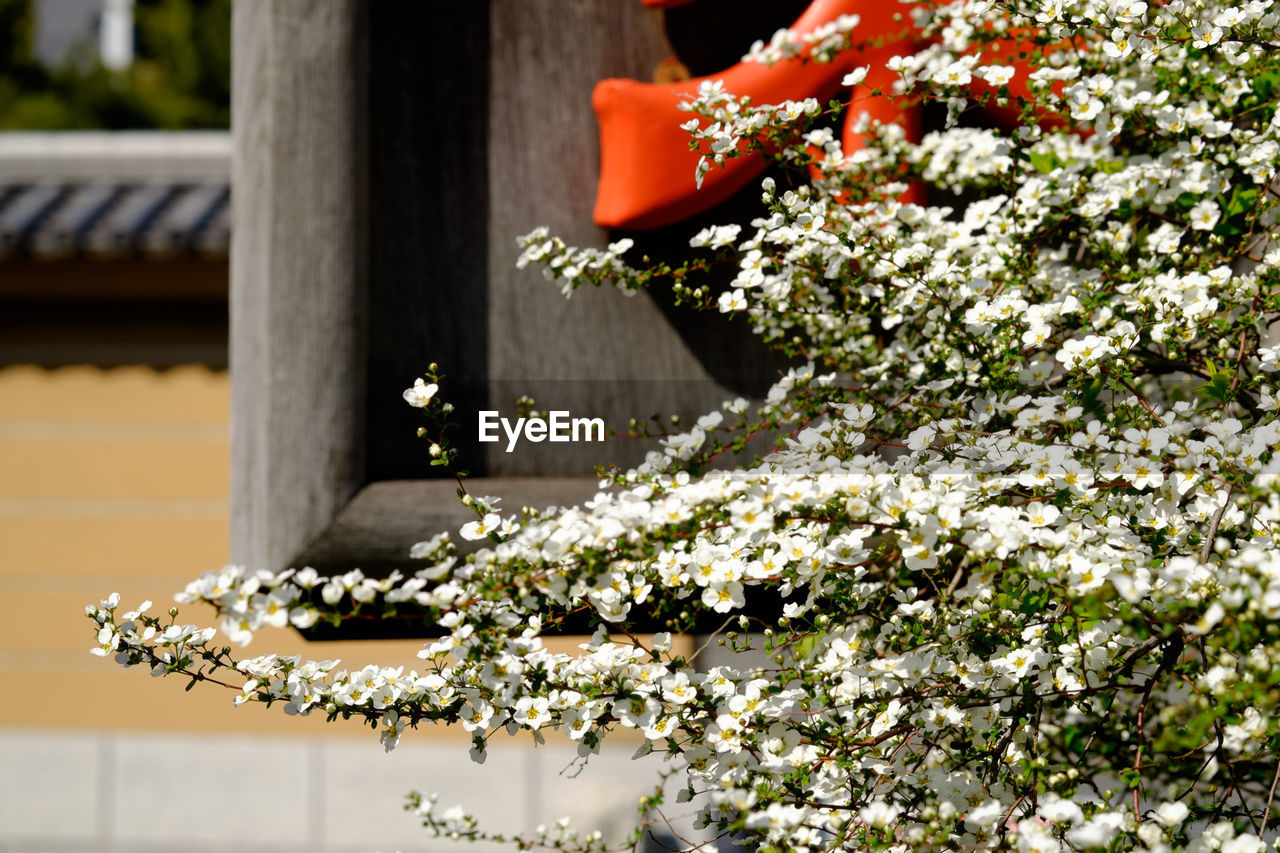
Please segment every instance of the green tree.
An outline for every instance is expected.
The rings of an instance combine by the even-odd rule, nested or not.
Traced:
[[[69,62],[59,68],[47,68],[36,60],[32,48],[35,15],[32,0],[0,0],[0,129],[14,130],[131,129],[210,129],[230,126],[230,0],[138,0],[135,7],[135,61],[127,70],[113,71],[96,62]]]

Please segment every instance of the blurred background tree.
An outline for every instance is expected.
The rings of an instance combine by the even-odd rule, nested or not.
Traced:
[[[91,40],[77,46],[67,58],[55,64],[42,61],[34,47],[41,14],[59,14],[59,10],[47,0],[0,0],[0,130],[151,129],[220,129],[230,127],[230,44],[231,0],[137,0],[133,5],[133,61],[126,67],[115,71],[102,64]]]

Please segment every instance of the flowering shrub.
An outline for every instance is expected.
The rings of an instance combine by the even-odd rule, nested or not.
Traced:
[[[973,106],[972,78],[991,84],[985,98],[1022,116],[1010,131],[949,126],[912,143],[898,126],[866,125],[867,146],[847,156],[826,123],[834,104],[755,105],[709,84],[688,105],[707,164],[762,149],[803,177],[787,190],[766,179],[760,219],[699,233],[686,264],[632,266],[624,245],[576,250],[539,230],[525,238],[523,258],[563,284],[671,285],[682,300],[746,316],[756,333],[810,365],[784,375],[759,405],[737,400],[671,436],[636,469],[608,473],[607,488],[583,506],[503,516],[493,498],[464,497],[478,514],[459,534],[486,546],[464,557],[446,533],[414,548],[430,566],[409,577],[320,576],[309,568],[275,574],[232,568],[206,574],[177,598],[212,604],[231,640],[245,643],[257,630],[422,608],[444,635],[424,647],[422,673],[267,656],[238,660],[206,630],[118,609],[115,597],[91,608],[101,654],[166,675],[235,685],[240,699],[372,723],[389,750],[408,728],[431,720],[458,723],[472,733],[477,759],[497,732],[561,733],[590,755],[614,731],[631,728],[667,760],[704,826],[768,851],[895,849],[1114,849],[1258,851],[1278,828],[1272,814],[1280,768],[1280,424],[1276,419],[1280,349],[1265,343],[1280,304],[1280,252],[1266,244],[1278,214],[1271,185],[1280,164],[1280,18],[1268,2],[1100,0],[959,1],[908,9],[923,49],[891,60],[900,95],[941,101],[950,126]],[[650,640],[628,630],[638,613],[683,632],[709,611],[725,619],[730,646],[764,650],[766,666],[699,670],[662,632]],[[579,655],[550,653],[539,637],[567,614],[586,610],[601,626]],[[470,818],[418,796],[413,804],[436,833],[487,838]],[[595,851],[605,842],[559,824],[519,843]],[[856,42],[846,20],[809,46],[779,35],[761,56]],[[742,611],[750,587],[784,601],[776,624],[754,624]],[[434,423],[447,416],[431,374],[405,394]],[[761,431],[779,438],[765,457],[722,464]],[[926,206],[899,201],[913,180],[956,202]],[[717,263],[737,271],[724,294],[712,294],[701,276]],[[454,452],[431,426],[433,459],[449,467]],[[1007,84],[1021,73],[1035,99],[1015,99]],[[1011,57],[1006,34],[1042,48]]]

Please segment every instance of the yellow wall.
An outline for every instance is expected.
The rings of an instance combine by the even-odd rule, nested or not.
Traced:
[[[228,561],[228,427],[230,390],[228,373],[194,365],[169,369],[72,367],[49,369],[23,365],[0,368],[0,597],[7,611],[0,621],[0,687],[9,700],[0,704],[0,726],[74,727],[149,730],[199,730],[316,732],[322,721],[287,718],[278,708],[231,707],[231,692],[208,687],[185,694],[176,679],[153,679],[142,669],[127,671],[87,652],[95,639],[83,606],[118,590],[126,610],[149,598],[161,613],[189,580]],[[290,632],[265,633],[245,651],[249,655],[271,651],[341,659],[356,668],[370,662],[414,665],[417,642],[306,644]],[[179,619],[209,625],[212,610],[190,606]],[[357,725],[329,727],[360,736]]]

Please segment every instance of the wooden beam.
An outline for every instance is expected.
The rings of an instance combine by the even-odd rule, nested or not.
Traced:
[[[370,41],[373,60],[369,71],[370,257],[366,418],[369,426],[365,451],[367,481],[438,476],[415,433],[422,420],[419,412],[405,405],[400,393],[434,361],[448,377],[442,394],[461,411],[473,411],[484,403],[488,367],[485,344],[489,268],[487,262],[488,220],[491,203],[502,204],[515,188],[492,187],[488,177],[489,3],[429,3],[418,0],[381,0],[368,6]],[[483,472],[478,456],[472,452],[463,464],[475,473]]]
[[[228,265],[225,259],[199,260],[183,258],[170,260],[54,261],[13,261],[4,263],[4,275],[0,279],[0,300],[70,300],[90,302],[164,301],[169,302],[226,302],[228,291]]]
[[[171,132],[141,131],[57,131],[53,132],[6,132],[0,135],[0,183],[44,182],[82,182],[98,180],[143,182],[153,180],[194,183],[226,180],[232,148],[231,136],[224,131],[193,131]]]
[[[560,409],[581,417],[601,417],[609,427],[625,432],[629,419],[659,413],[695,416],[715,407],[729,395],[715,383],[646,292],[630,296],[611,289],[580,293],[568,301],[533,268],[518,270],[516,237],[544,224],[572,245],[603,247],[611,237],[591,222],[598,168],[598,127],[589,102],[593,86],[606,76],[649,79],[655,65],[671,51],[662,34],[662,16],[636,2],[609,0],[525,0],[491,4],[489,182],[494,194],[489,216],[487,353],[491,407],[510,415],[518,395],[532,395],[541,410]],[[596,464],[640,462],[647,447],[635,442],[605,449],[596,444],[542,444],[507,454],[501,444],[486,445],[486,467],[491,476],[588,475]]]
[[[233,14],[233,219],[236,223],[231,250],[231,368],[235,377],[232,405],[232,559],[250,566],[278,568],[288,565],[303,545],[324,530],[363,481],[366,251],[366,4],[357,0],[249,0],[235,4]]]
[[[435,480],[373,483],[360,491],[325,531],[297,556],[297,566],[310,566],[328,576],[359,567],[367,576],[386,577],[395,569],[408,576],[430,564],[408,558],[413,545],[443,531],[450,531],[461,555],[493,543],[461,540],[455,533],[461,525],[475,518],[474,512],[459,502],[454,481]],[[590,499],[598,491],[595,478],[540,478],[479,478],[468,481],[468,490],[475,495],[503,496],[499,509],[502,514],[518,513],[522,507],[572,506]],[[310,640],[395,639],[441,636],[439,627],[426,621],[420,608],[401,604],[395,619],[350,619],[337,628],[322,622],[301,633]],[[772,592],[752,587],[746,590],[747,603],[742,612],[767,624],[775,622],[782,612],[783,599]],[[546,628],[548,634],[589,634],[593,631],[592,614],[582,610]],[[634,630],[643,633],[666,630],[667,626],[653,617],[646,605],[636,605],[629,619]],[[704,612],[693,625],[693,633],[715,633],[729,617]]]
[[[413,545],[447,530],[464,554],[480,546],[460,539],[456,533],[462,525],[476,518],[475,512],[460,502],[454,480],[381,481],[364,487],[339,513],[330,526],[298,555],[298,565],[312,566],[323,574],[339,573],[357,566],[370,576],[385,576],[395,569],[409,575],[427,564],[408,558]],[[478,478],[466,481],[468,490],[473,495],[503,497],[497,509],[504,515],[518,512],[523,507],[573,506],[591,498],[598,488],[595,478]]]

